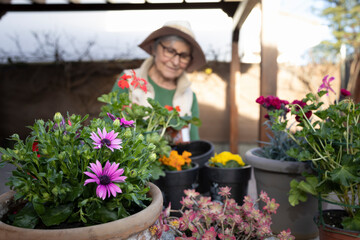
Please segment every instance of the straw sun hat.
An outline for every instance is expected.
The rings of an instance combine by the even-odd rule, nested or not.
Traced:
[[[160,28],[151,33],[139,46],[141,48],[151,55],[152,51],[153,43],[157,38],[169,35],[175,35],[181,37],[190,43],[192,50],[192,56],[193,58],[188,67],[186,71],[191,72],[203,66],[206,62],[205,56],[200,46],[196,40],[193,31],[192,31],[189,23],[185,21],[170,21],[172,22],[167,22]]]

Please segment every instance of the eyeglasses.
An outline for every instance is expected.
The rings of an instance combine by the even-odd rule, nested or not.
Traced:
[[[160,41],[159,43],[163,49],[163,55],[166,57],[171,59],[172,58],[178,55],[181,63],[186,64],[187,64],[192,60],[192,56],[189,54],[184,52],[182,53],[178,53],[175,49],[168,47],[164,46]]]

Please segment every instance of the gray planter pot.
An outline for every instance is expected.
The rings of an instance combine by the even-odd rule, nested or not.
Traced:
[[[308,195],[308,201],[304,203],[302,202],[293,208],[288,201],[288,193],[290,189],[290,181],[294,179],[300,180],[304,178],[300,175],[306,171],[310,172],[311,170],[310,166],[303,162],[288,162],[264,158],[254,154],[257,153],[261,153],[261,148],[254,148],[246,152],[245,157],[245,162],[253,167],[257,190],[258,194],[259,194],[261,190],[266,191],[270,198],[275,198],[276,202],[280,204],[276,214],[272,216],[273,223],[271,227],[274,233],[278,233],[289,228],[296,239],[311,239],[318,236],[318,228],[314,221],[314,218],[318,210],[318,203],[316,198],[312,196]]]

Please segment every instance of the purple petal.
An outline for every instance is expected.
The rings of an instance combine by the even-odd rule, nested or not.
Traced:
[[[110,148],[117,149],[121,149],[122,147],[123,146],[111,144],[109,147]]]
[[[95,132],[92,132],[91,135],[91,137],[90,137],[93,141],[98,142],[102,141],[101,140]]]
[[[112,144],[118,145],[122,143],[122,139],[114,139],[116,140],[112,140],[111,143]]]
[[[125,179],[128,177],[124,176],[122,176],[120,177],[112,178],[112,180],[111,178],[112,182],[125,182]]]
[[[111,147],[113,146],[106,146],[113,152],[114,152],[114,148]]]
[[[111,179],[111,177],[117,170],[119,166],[119,163],[112,163],[110,169],[109,167],[108,176],[110,177]]]
[[[106,197],[106,191],[107,193],[106,188],[104,185],[98,185],[97,190],[96,188],[96,193],[98,197],[103,199],[103,201]]]
[[[101,139],[102,139],[106,138],[107,134],[105,127],[104,126],[102,133]]]
[[[93,182],[97,182],[96,181],[95,179],[86,179],[84,185],[84,186],[89,183]]]
[[[114,121],[116,119],[114,115],[110,113],[107,113],[107,115],[108,115],[110,119]]]
[[[109,174],[109,169],[111,165],[109,161],[109,159],[106,163],[102,173],[104,175],[109,175],[108,172]]]
[[[124,170],[125,169],[122,168],[118,169],[116,171],[116,169],[110,174],[109,175],[110,178],[120,176],[123,174]]]
[[[120,193],[122,193],[121,189],[115,184],[112,183],[108,185],[108,188],[113,196],[116,197],[117,192]]]
[[[103,174],[102,167],[101,163],[97,160],[96,159],[96,164],[93,164],[93,169],[92,169],[94,173],[98,176],[101,176]]]

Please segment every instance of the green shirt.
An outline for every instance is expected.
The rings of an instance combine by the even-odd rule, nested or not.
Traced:
[[[175,88],[174,90],[170,90],[163,88],[159,86],[148,76],[148,83],[152,85],[154,89],[155,95],[155,100],[157,101],[163,106],[167,105],[172,106],[173,99],[175,92]],[[193,93],[193,101],[191,109],[192,116],[200,118],[199,117],[199,108],[197,100],[195,93]],[[200,139],[199,134],[198,127],[196,126],[191,125],[190,130],[190,139],[191,141],[198,140]],[[117,79],[113,87],[112,91],[118,91],[118,94],[125,93],[123,92],[128,92],[128,89],[121,89],[117,84]],[[180,108],[181,110],[181,105]]]

